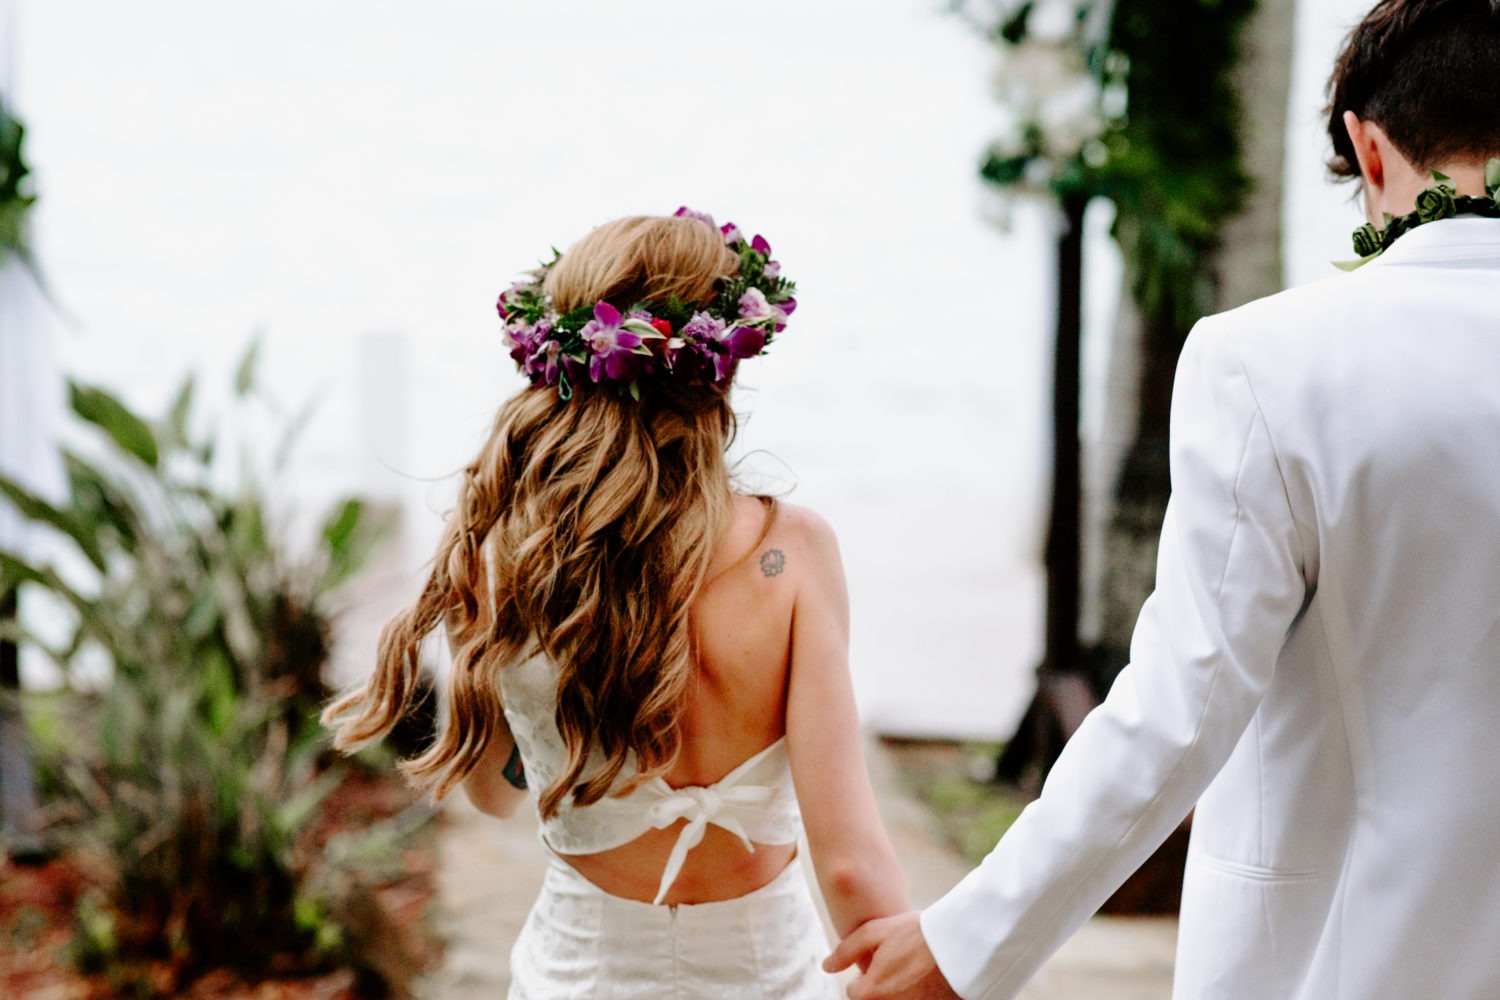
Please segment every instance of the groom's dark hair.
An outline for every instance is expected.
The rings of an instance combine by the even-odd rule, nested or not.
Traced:
[[[1476,159],[1500,154],[1500,0],[1381,0],[1349,35],[1329,83],[1328,129],[1334,150],[1328,168],[1339,178],[1359,178],[1356,156],[1342,119],[1345,110],[1380,126],[1400,152],[1418,168],[1428,169],[1456,159]]]

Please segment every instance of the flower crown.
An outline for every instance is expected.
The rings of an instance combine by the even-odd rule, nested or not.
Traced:
[[[543,286],[546,276],[561,257],[559,253],[501,294],[496,304],[512,359],[533,385],[557,386],[560,399],[571,399],[575,385],[610,383],[637,400],[644,380],[661,379],[722,385],[731,380],[739,362],[762,354],[796,308],[795,283],[780,276],[780,264],[771,258],[771,245],[759,234],[748,240],[733,223],[718,227],[711,216],[682,207],[674,215],[697,220],[721,233],[726,246],[739,257],[738,273],[725,277],[717,298],[707,308],[697,309],[674,298],[666,302],[637,302],[624,311],[605,301],[558,314]]]

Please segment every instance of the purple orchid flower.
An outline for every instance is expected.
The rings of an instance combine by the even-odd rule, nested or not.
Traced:
[[[514,362],[524,370],[526,359],[537,350],[541,343],[550,337],[551,323],[544,318],[534,325],[529,325],[516,321],[509,322],[504,329],[505,343]]]
[[[756,234],[751,241],[751,248],[755,251],[769,258],[771,253],[771,246],[762,235]]]
[[[789,297],[780,302],[774,303],[772,307],[778,315],[774,323],[775,331],[779,333],[784,330],[787,324],[786,319],[797,309],[797,302],[795,298]]]
[[[790,297],[775,303],[770,302],[762,291],[752,287],[746,291],[739,301],[740,319],[746,323],[760,326],[769,323],[777,333],[785,328],[787,319],[795,310],[797,305],[796,300]]]
[[[537,279],[519,280],[514,282],[504,291],[499,295],[496,305],[497,311],[502,319],[508,318],[510,307],[509,300],[518,293],[533,288],[537,283]]]
[[[710,343],[717,342],[725,328],[724,321],[702,311],[693,314],[680,332],[683,338],[692,343]]]
[[[707,367],[711,365],[716,383],[732,377],[739,361],[759,354],[764,348],[768,334],[762,327],[739,324],[728,326],[724,321],[705,312],[698,312],[693,315],[681,330],[681,336],[686,342],[686,350],[679,354],[678,367],[682,367],[682,356],[690,353]]]
[[[733,223],[728,223],[719,228],[727,245],[732,245],[743,241],[743,235],[737,226]]]
[[[594,318],[579,331],[579,335],[590,346],[589,379],[597,384],[606,378],[618,379],[630,374],[629,357],[642,342],[639,335],[624,328],[621,313],[607,302],[598,302],[594,310]]]
[[[764,327],[737,325],[727,328],[722,340],[730,355],[737,359],[747,359],[757,356],[764,349],[768,335]]]
[[[531,349],[525,339],[525,329],[514,330],[508,325],[503,331],[504,343],[512,359],[518,366],[522,366]]]
[[[650,349],[645,342],[652,339],[661,339],[663,335],[651,325],[650,313],[637,311],[623,318],[617,308],[606,302],[598,302],[595,307],[593,319],[580,329],[579,336],[591,347],[588,369],[590,380],[597,383],[607,380],[630,382],[650,369]]]
[[[588,379],[588,368],[585,363],[571,355],[563,354],[560,359],[562,371],[566,376],[570,383],[574,385],[580,384]]]
[[[738,359],[726,354],[715,354],[711,356],[714,372],[714,382],[723,383],[732,380],[737,370]]]
[[[743,294],[738,303],[740,319],[753,324],[774,318],[774,308],[760,289],[752,287]]]
[[[527,359],[524,371],[533,382],[539,380],[548,385],[554,385],[559,380],[561,344],[555,340],[547,340]]]
[[[768,260],[763,269],[763,275],[767,278],[775,278],[779,276],[781,268],[780,262],[773,260]]]

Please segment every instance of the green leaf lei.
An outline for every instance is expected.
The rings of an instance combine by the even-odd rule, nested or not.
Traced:
[[[1486,164],[1484,180],[1486,195],[1480,196],[1459,195],[1449,176],[1433,171],[1433,183],[1417,196],[1415,211],[1397,218],[1386,213],[1383,231],[1368,222],[1353,232],[1353,243],[1358,259],[1334,264],[1342,270],[1352,271],[1378,257],[1406,232],[1423,224],[1466,214],[1489,218],[1500,218],[1500,158],[1492,158]]]

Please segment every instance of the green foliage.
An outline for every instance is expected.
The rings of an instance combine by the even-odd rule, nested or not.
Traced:
[[[25,127],[12,115],[6,102],[0,96],[0,267],[7,257],[14,254],[33,269],[27,242],[27,218],[36,198],[29,190],[28,177],[30,171],[24,158]]]
[[[980,783],[964,776],[950,775],[939,778],[919,791],[945,837],[972,864],[978,864],[993,848],[1014,823],[1027,803],[1025,798],[1012,790]]]
[[[305,832],[344,771],[327,765],[316,714],[326,693],[320,676],[329,653],[329,593],[362,565],[384,530],[356,498],[339,502],[321,523],[310,553],[294,554],[262,488],[248,475],[233,489],[218,488],[214,441],[193,434],[193,380],[188,379],[161,420],[144,419],[100,387],[72,385],[72,411],[92,438],[89,448],[64,454],[71,489],[65,503],[53,505],[0,476],[0,494],[30,520],[54,530],[84,557],[65,571],[0,551],[0,588],[39,586],[61,601],[71,618],[71,635],[46,650],[68,672],[89,650],[107,657],[113,676],[86,725],[60,735],[56,718],[39,721],[44,772],[58,774],[72,818],[64,831],[82,848],[107,855],[118,876],[106,897],[86,899],[78,912],[76,957],[87,966],[127,970],[135,963],[167,961],[187,976],[214,966],[264,972],[272,960],[294,968],[314,968],[340,953],[345,938],[322,917],[331,907],[329,858],[306,843]],[[244,406],[253,387],[253,349],[236,377],[237,406]]]
[[[923,803],[937,832],[972,864],[978,864],[1012,825],[1031,799],[1015,789],[975,779],[970,772],[976,762],[988,763],[998,757],[1001,747],[995,744],[973,744],[957,748],[949,748],[939,744],[908,744],[894,748],[892,756],[905,788]]]
[[[24,154],[25,127],[11,112],[4,95],[0,93],[0,268],[13,256],[29,271],[33,280],[43,292],[47,292],[41,271],[32,253],[29,240],[29,217],[37,199],[31,188],[29,167]]]
[[[1038,171],[1047,177],[1046,188],[1058,199],[1104,197],[1116,205],[1115,236],[1124,253],[1133,295],[1150,330],[1162,335],[1170,331],[1179,342],[1195,321],[1213,308],[1214,276],[1209,262],[1223,224],[1240,210],[1250,183],[1241,165],[1237,129],[1239,102],[1232,80],[1241,29],[1255,8],[1255,0],[1115,0],[1109,31],[1094,38],[1081,29],[1072,36],[1082,66],[1097,79],[1105,124],[1097,138],[1041,172],[1036,169],[1049,145],[1046,125],[1034,120],[1024,124],[1019,144],[993,149],[981,167],[981,176],[1003,189],[1023,188]],[[995,9],[1000,20],[991,37],[1004,51],[1027,42],[1034,3],[977,0]],[[1102,0],[1077,0],[1081,26],[1101,10]]]
[[[156,440],[148,425],[103,389],[70,383],[71,406],[76,415],[108,434],[122,451],[135,457],[153,469],[158,464],[159,452]]]

